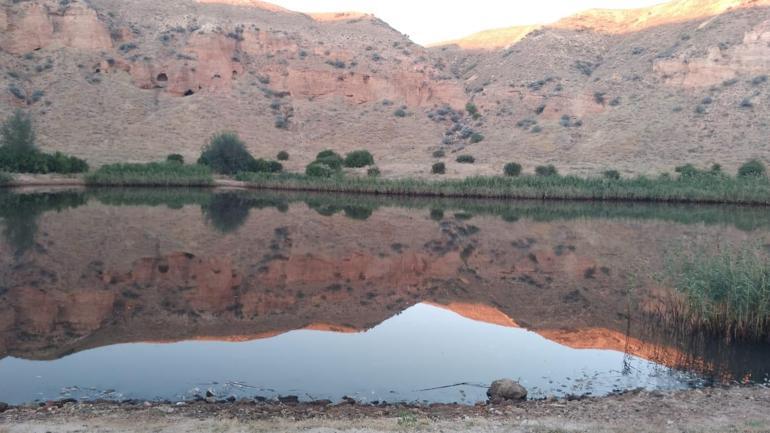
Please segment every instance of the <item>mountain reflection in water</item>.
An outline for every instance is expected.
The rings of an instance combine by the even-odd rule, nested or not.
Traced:
[[[663,290],[655,276],[664,269],[666,252],[719,239],[769,242],[770,217],[763,209],[734,207],[440,200],[202,190],[92,190],[57,193],[0,193],[0,381],[14,386],[0,390],[0,402],[58,397],[63,387],[78,386],[77,396],[95,397],[82,389],[93,388],[141,398],[186,396],[197,388],[230,386],[222,391],[247,395],[295,394],[319,399],[354,394],[366,400],[476,401],[483,398],[484,388],[472,386],[422,392],[416,390],[462,382],[483,385],[499,377],[520,378],[538,396],[591,392],[597,394],[638,387],[671,388],[717,380],[763,380],[768,376],[767,345],[732,345],[658,328],[648,314]],[[181,342],[161,346],[147,342]],[[58,360],[42,364],[29,360]]]

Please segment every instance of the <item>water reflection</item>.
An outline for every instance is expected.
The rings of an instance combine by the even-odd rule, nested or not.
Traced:
[[[769,241],[767,212],[759,208],[444,200],[195,190],[93,190],[58,194],[0,194],[0,216],[4,235],[0,250],[0,382],[13,381],[15,396],[49,398],[66,386],[93,387],[146,398],[184,394],[202,383],[244,381],[255,387],[268,383],[263,376],[244,374],[226,377],[227,370],[252,369],[281,380],[264,386],[276,393],[304,393],[317,397],[373,392],[381,399],[427,399],[431,401],[476,401],[484,392],[472,389],[414,393],[418,389],[460,382],[487,382],[499,376],[521,378],[543,395],[573,392],[605,393],[617,389],[690,385],[691,376],[669,371],[669,367],[696,374],[707,380],[765,379],[767,346],[723,345],[657,328],[647,315],[661,289],[655,275],[663,268],[666,249],[717,239]],[[142,355],[149,362],[189,365],[174,384],[135,379],[125,363]],[[256,341],[231,345],[194,344],[124,346],[119,343],[202,341]],[[282,343],[291,354],[255,369],[255,364]],[[280,359],[308,362],[308,346],[319,363],[280,368]],[[193,359],[217,352],[220,364],[196,364]],[[340,360],[350,358],[369,368],[347,377],[352,368]],[[337,381],[316,383],[307,377],[308,370]],[[541,367],[550,363],[565,364],[564,372]],[[87,381],[89,376],[113,375],[100,383]],[[439,323],[435,334],[425,336],[419,332]],[[576,388],[572,382],[577,375],[590,378]],[[0,390],[0,400],[13,400],[9,391]],[[395,330],[388,339],[380,339],[384,329]],[[48,365],[22,360],[59,360]],[[432,373],[434,381],[414,386]],[[540,361],[525,366],[520,357]],[[355,338],[343,333],[367,332]]]

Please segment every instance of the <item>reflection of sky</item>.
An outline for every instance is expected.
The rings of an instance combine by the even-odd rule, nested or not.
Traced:
[[[296,331],[268,339],[242,343],[190,342],[171,344],[123,344],[81,352],[56,361],[28,361],[11,358],[0,360],[0,401],[15,403],[37,399],[57,398],[63,388],[72,386],[116,391],[126,398],[178,398],[198,387],[204,392],[208,388],[245,396],[298,394],[303,398],[339,398],[348,394],[360,400],[416,400],[473,402],[485,399],[485,387],[467,386],[424,392],[418,390],[465,382],[487,386],[492,380],[505,377],[521,380],[533,397],[574,392],[608,393],[614,388],[624,389],[637,387],[666,388],[684,386],[665,369],[638,358],[631,358],[631,372],[623,376],[624,354],[612,351],[571,349],[545,339],[534,333],[469,320],[445,310],[421,304],[407,310],[369,332],[358,334],[341,334],[313,331]],[[234,389],[228,382],[247,384],[249,388]],[[72,396],[97,395],[80,391]]]

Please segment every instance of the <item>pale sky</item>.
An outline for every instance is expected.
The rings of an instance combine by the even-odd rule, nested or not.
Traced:
[[[608,8],[621,9],[643,7],[664,2],[663,0],[470,0],[461,1],[411,0],[267,0],[288,9],[301,12],[330,12],[353,11],[372,13],[385,21],[399,31],[409,35],[413,41],[423,45],[459,38],[483,30],[520,25],[549,23],[574,13],[593,8]]]

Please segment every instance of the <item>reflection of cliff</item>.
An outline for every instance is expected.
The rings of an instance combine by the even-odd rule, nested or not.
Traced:
[[[743,233],[733,228],[622,219],[582,219],[539,222],[524,218],[511,223],[494,216],[472,216],[467,212],[445,210],[441,218],[425,209],[381,207],[364,220],[350,218],[343,213],[320,212],[318,203],[251,208],[241,222],[224,233],[194,206],[180,204],[178,208],[137,206],[114,207],[92,202],[78,208],[39,216],[35,247],[14,257],[12,246],[0,241],[0,355],[49,360],[87,348],[132,341],[172,341],[201,338],[237,340],[270,336],[296,329],[351,331],[369,329],[414,304],[424,302],[442,305],[468,318],[508,326],[522,326],[570,347],[622,350],[652,359],[670,360],[672,355],[655,353],[641,331],[639,306],[651,296],[644,290],[627,291],[631,274],[644,276],[662,268],[663,252],[674,240],[722,237],[737,239],[768,237],[764,232]],[[643,277],[635,279],[640,287],[651,282]],[[630,326],[631,339],[624,338]]]

